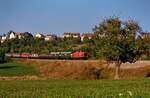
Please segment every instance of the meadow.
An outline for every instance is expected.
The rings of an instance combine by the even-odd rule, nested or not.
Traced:
[[[146,78],[148,79],[129,80],[41,80],[31,81],[27,80],[23,81],[21,80],[13,81],[15,80],[7,81],[0,81],[0,98],[150,98],[150,78]]]
[[[127,74],[127,76],[132,75],[139,73],[139,74],[135,79],[125,78],[127,79],[118,80],[106,79],[90,80],[87,78],[79,78],[83,75],[85,77],[89,77],[92,69],[96,67],[88,67],[93,65],[94,64],[97,68],[97,61],[91,62],[87,61],[81,62],[83,61],[73,61],[75,62],[69,61],[38,61],[32,61],[32,62],[28,60],[28,62],[15,61],[2,64],[0,64],[0,98],[150,98],[150,78],[148,77],[144,77],[145,72],[149,72],[149,66],[136,69],[128,70],[130,69],[123,70],[123,75]],[[31,80],[27,78],[24,79],[22,78],[15,79],[11,77],[19,76],[20,77],[28,76],[32,76],[34,75],[38,77],[38,78]],[[2,77],[10,77],[10,78],[11,79],[6,78],[8,79],[3,80]],[[77,78],[71,78],[69,77],[74,77],[73,76]],[[63,62],[65,65],[61,64]],[[88,71],[83,71],[85,70],[90,70]],[[144,74],[140,76],[139,77],[140,74]],[[59,77],[55,79],[56,76]],[[98,64],[102,64],[101,62]],[[62,71],[64,72],[66,73],[62,73]],[[51,77],[54,76],[55,74],[55,77]],[[109,74],[111,73],[110,71]]]

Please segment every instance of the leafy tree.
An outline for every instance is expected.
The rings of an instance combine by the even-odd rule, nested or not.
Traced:
[[[100,47],[98,47],[101,54],[107,61],[113,61],[115,64],[115,79],[119,79],[120,67],[122,63],[131,62],[129,63],[134,63],[144,52],[146,47],[144,44],[143,40],[136,38],[136,33],[141,31],[141,29],[137,22],[136,22],[132,20],[128,20],[124,22],[122,21],[117,17],[110,17],[105,19],[100,23],[100,24],[93,29],[97,37],[97,41],[98,41]]]
[[[142,39],[145,43],[147,47],[145,53],[146,58],[143,59],[147,59],[150,60],[150,34],[147,36],[146,36],[143,38]]]
[[[21,39],[20,40],[21,44],[26,45],[32,44],[33,42],[33,35],[32,34],[28,32],[24,32],[23,34],[22,32]]]

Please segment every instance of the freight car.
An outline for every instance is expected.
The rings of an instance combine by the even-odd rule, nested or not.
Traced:
[[[87,59],[88,57],[87,52],[80,52],[82,51],[78,52],[77,51],[75,52],[51,52],[48,54],[38,54],[24,53],[9,53],[5,54],[6,57],[15,58],[21,58],[36,59]]]
[[[50,52],[49,54],[49,58],[60,59],[71,59],[71,56],[70,56],[72,52]]]

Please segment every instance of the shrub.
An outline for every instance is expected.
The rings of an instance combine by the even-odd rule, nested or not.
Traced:
[[[7,61],[7,58],[5,56],[5,52],[2,50],[0,50],[0,63],[3,63]]]

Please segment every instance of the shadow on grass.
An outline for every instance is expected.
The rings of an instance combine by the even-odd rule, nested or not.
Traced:
[[[0,66],[0,69],[8,69],[15,68],[17,66]]]

